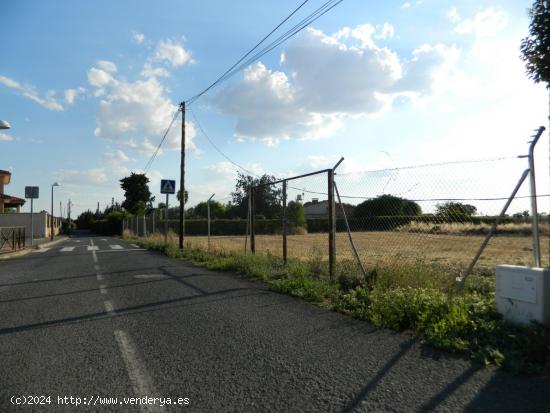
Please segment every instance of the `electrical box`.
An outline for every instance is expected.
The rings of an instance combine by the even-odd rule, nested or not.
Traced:
[[[496,266],[496,301],[497,311],[507,320],[519,324],[528,324],[534,320],[550,328],[550,269],[523,267],[525,266],[501,265]]]

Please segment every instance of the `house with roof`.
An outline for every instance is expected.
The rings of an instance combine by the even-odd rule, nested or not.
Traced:
[[[10,184],[12,173],[5,170],[0,170],[0,229],[7,227],[25,227],[26,238],[30,238],[31,230],[31,213],[21,213],[21,207],[27,202],[23,199],[12,195],[5,194],[5,186]],[[45,211],[42,211],[37,213],[33,213],[33,234],[35,238],[45,238],[50,237],[52,225],[53,223],[53,231],[55,235],[60,233],[62,220],[58,217],[53,217]]]
[[[0,214],[5,213],[9,209],[15,209],[17,213],[20,213],[21,206],[25,205],[25,200],[14,196],[9,195],[4,193],[4,187],[10,183],[11,179],[11,172],[3,170],[0,170]]]

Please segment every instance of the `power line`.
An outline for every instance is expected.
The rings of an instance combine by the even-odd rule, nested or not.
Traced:
[[[208,135],[203,128],[195,114],[193,110],[189,108],[194,119],[200,131],[205,137],[212,146],[218,153],[232,164],[238,168],[248,173],[249,174],[258,178],[259,176],[253,172],[240,165],[224,153],[213,141]]]
[[[281,23],[259,42],[257,45],[241,58],[229,69],[214,82],[201,92],[188,99],[186,102],[190,105],[210,90],[217,85],[233,76],[247,66],[292,37],[343,1],[344,0],[328,0],[321,6],[282,35],[250,58],[243,62],[244,59],[249,55],[284,23],[302,7],[307,2],[304,2],[296,9]]]
[[[256,49],[268,38],[285,23],[297,12],[310,0],[305,0],[295,9],[281,22],[265,36],[251,49],[220,76],[220,77],[200,93],[193,97],[187,101],[190,104],[204,94],[214,87],[220,82],[224,80],[225,76],[229,73],[240,63],[247,57]]]
[[[163,136],[156,149],[147,163],[145,167],[145,172],[146,174],[154,161],[159,151],[167,136],[169,132],[180,112],[178,109],[174,114],[171,121],[166,130]]]

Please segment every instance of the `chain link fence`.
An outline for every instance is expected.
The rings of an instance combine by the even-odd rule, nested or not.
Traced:
[[[550,267],[549,195],[545,193],[534,197],[535,185],[530,172],[534,167],[533,152],[536,137],[530,148],[530,156],[525,156],[428,164],[379,170],[338,173],[337,167],[254,186],[242,200],[243,209],[238,218],[224,219],[215,215],[205,220],[205,213],[188,216],[185,222],[185,245],[226,254],[250,252],[275,256],[284,260],[295,259],[328,263],[332,275],[336,264],[354,262],[364,270],[385,266],[425,264],[460,275],[467,274],[475,263],[477,271],[493,270],[496,264],[535,265],[537,253],[533,228],[538,228],[541,264]],[[124,221],[124,229],[140,236],[155,234],[176,237],[179,232],[178,208],[169,209],[167,220],[165,209],[156,209],[143,217],[135,217]],[[538,199],[539,209],[536,226],[533,219],[534,199]],[[539,166],[540,174],[546,173],[549,165]]]

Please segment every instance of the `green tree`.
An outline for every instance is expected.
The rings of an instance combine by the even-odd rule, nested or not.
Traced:
[[[296,227],[300,227],[305,228],[307,227],[307,223],[304,211],[304,207],[300,202],[290,201],[287,205],[287,218],[290,225]]]
[[[149,180],[145,174],[141,174],[131,173],[131,175],[120,180],[121,186],[125,193],[125,199],[122,206],[125,210],[133,214],[143,214],[148,209],[152,209],[152,204],[155,198],[151,193],[148,186]]]
[[[224,205],[218,201],[212,200],[210,203],[210,214],[212,219],[225,217],[226,209]],[[193,215],[197,217],[207,218],[207,202],[203,201],[196,205],[193,209]]]
[[[445,203],[436,205],[436,214],[447,219],[465,218],[469,218],[474,215],[477,211],[476,207],[472,205],[459,202],[447,202]]]
[[[233,204],[238,206],[239,216],[246,219],[248,209],[249,189],[252,186],[262,185],[254,189],[255,214],[263,215],[268,219],[274,218],[280,215],[281,209],[281,194],[282,190],[275,185],[268,185],[277,180],[275,177],[265,174],[259,178],[255,178],[238,172],[237,183],[236,181],[235,191],[231,193]]]
[[[92,222],[94,219],[94,213],[89,210],[87,210],[79,215],[76,220],[76,225],[78,229],[90,229],[91,227]]]
[[[397,216],[414,216],[422,214],[421,207],[416,202],[390,195],[382,195],[372,199],[367,200],[361,203],[355,208],[354,217]]]
[[[187,190],[185,190],[185,196],[184,205],[186,205],[189,199],[189,194]],[[177,196],[178,206],[180,201],[181,203],[181,190],[178,190],[177,192]]]
[[[530,21],[529,30],[529,36],[523,39],[521,43],[521,58],[525,61],[527,74],[535,83],[544,82],[550,90],[550,0],[536,0],[529,12]]]

